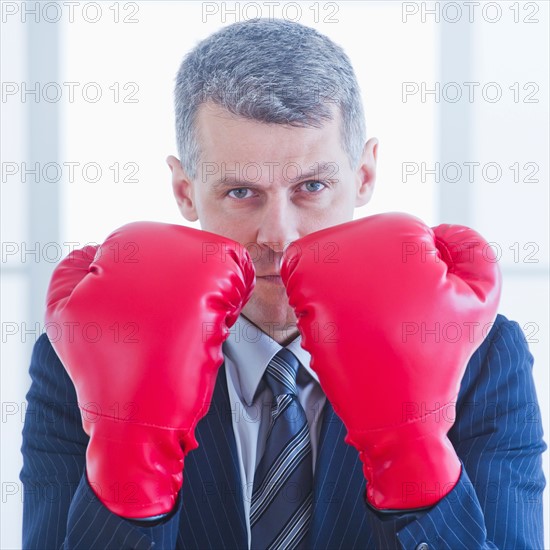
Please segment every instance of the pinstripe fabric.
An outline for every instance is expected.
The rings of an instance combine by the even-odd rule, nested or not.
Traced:
[[[243,497],[240,479],[236,447],[232,423],[233,415],[230,407],[225,370],[221,368],[215,388],[211,406],[206,416],[202,419],[196,432],[199,447],[185,458],[184,481],[182,492],[184,503],[176,548],[244,548],[247,544],[247,534],[242,501]]]
[[[174,541],[178,526],[177,522],[167,522],[162,526],[148,528],[146,533],[119,517],[109,512],[99,501],[89,486],[84,475],[85,465],[85,452],[88,439],[82,428],[74,387],[46,337],[41,335],[35,346],[31,363],[30,372],[33,382],[27,396],[28,405],[23,432],[23,447],[24,465],[20,476],[24,486],[23,547],[44,550],[64,548],[107,548],[147,550],[152,547],[152,539],[163,548],[165,541],[171,537]]]
[[[457,420],[448,435],[463,465],[459,483],[438,505],[399,531],[399,542],[396,547],[395,530],[369,513],[380,548],[415,548],[419,541],[425,541],[433,548],[467,550],[475,548],[500,549],[543,549],[542,493],[545,486],[541,456],[547,446],[543,440],[542,423],[532,375],[533,358],[530,353],[519,325],[499,315],[487,338],[471,359],[462,382],[457,402]]]
[[[314,479],[314,503],[308,548],[355,549],[374,548],[371,528],[368,521],[364,499],[365,482],[357,451],[349,445],[341,444],[347,432],[327,399],[323,413],[323,424],[320,436],[320,452]]]
[[[69,506],[85,469],[85,452],[88,440],[80,425],[80,413],[77,405],[74,387],[45,335],[38,339],[34,347],[30,370],[32,384],[27,396],[27,408],[24,425],[22,450],[24,462],[20,477],[24,485],[23,548],[41,548],[59,548],[65,538]]]
[[[343,443],[344,427],[327,402],[325,409],[315,473],[310,548],[414,548],[423,541],[431,548],[474,549],[543,548],[542,493],[544,486],[541,455],[546,448],[532,375],[532,360],[519,325],[499,315],[487,339],[471,358],[459,391],[456,422],[449,435],[464,468],[457,486],[433,508],[409,522],[400,517],[383,520],[364,504],[364,480],[356,451]],[[224,368],[220,370],[210,411],[197,427],[197,437],[200,447],[186,458],[183,486],[175,513],[162,525],[140,528],[106,510],[88,487],[84,476],[86,437],[81,427],[74,388],[45,335],[35,343],[30,370],[32,380],[23,432],[23,467],[21,475],[25,490],[23,548],[57,549],[124,548],[186,549],[191,548],[246,548],[247,540],[238,462]]]

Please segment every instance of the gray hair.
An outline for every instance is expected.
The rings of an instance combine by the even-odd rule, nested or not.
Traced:
[[[342,48],[314,29],[297,23],[281,19],[254,19],[227,26],[203,40],[184,57],[176,77],[175,96],[176,134],[178,152],[183,169],[192,180],[196,178],[201,152],[195,132],[195,122],[199,105],[208,101],[215,103],[237,116],[265,123],[283,124],[298,127],[321,127],[334,116],[333,106],[339,106],[341,115],[341,141],[353,169],[358,165],[364,145],[366,130],[360,90],[349,59]]]

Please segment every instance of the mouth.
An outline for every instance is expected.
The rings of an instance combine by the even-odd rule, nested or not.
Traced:
[[[271,275],[257,276],[257,280],[262,280],[269,283],[274,284],[283,285],[282,279],[280,275],[276,274]]]

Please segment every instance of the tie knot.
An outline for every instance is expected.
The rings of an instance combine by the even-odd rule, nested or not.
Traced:
[[[265,374],[265,380],[272,392],[274,396],[288,394],[297,395],[297,384],[296,379],[300,363],[293,353],[283,347],[273,358],[268,365]]]

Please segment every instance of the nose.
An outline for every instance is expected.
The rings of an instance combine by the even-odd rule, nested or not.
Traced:
[[[271,196],[265,205],[261,222],[258,232],[257,241],[260,246],[268,247],[276,253],[282,253],[286,245],[299,238],[298,224],[299,222],[299,213],[285,193],[281,193],[276,196]]]

